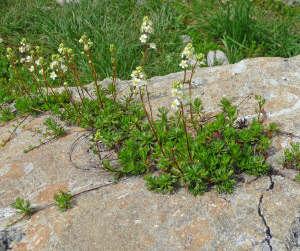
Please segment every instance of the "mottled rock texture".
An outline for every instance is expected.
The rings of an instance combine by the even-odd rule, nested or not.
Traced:
[[[293,170],[281,170],[276,160],[283,152],[290,141],[300,141],[298,137],[293,137],[289,134],[281,134],[274,137],[268,160],[274,170],[271,176],[257,178],[249,175],[240,175],[233,194],[228,195],[209,191],[202,196],[194,197],[183,188],[170,195],[155,194],[145,189],[143,177],[134,177],[114,183],[111,175],[101,169],[100,163],[89,147],[89,133],[78,127],[66,126],[68,135],[25,154],[23,150],[34,144],[39,144],[40,136],[27,130],[20,128],[16,136],[0,150],[0,231],[4,229],[9,220],[18,218],[9,205],[18,197],[29,199],[35,207],[40,207],[53,203],[53,196],[60,189],[69,190],[73,194],[93,188],[102,187],[76,197],[74,207],[66,212],[61,213],[53,206],[34,214],[30,220],[25,220],[15,225],[13,230],[22,233],[10,246],[14,250],[187,250],[300,250],[300,186],[294,179],[297,172]],[[266,99],[265,109],[267,116],[265,123],[276,122],[281,130],[300,137],[300,56],[288,59],[278,58],[257,58],[244,60],[233,65],[197,69],[193,80],[193,96],[201,98],[208,115],[221,111],[217,104],[225,96],[239,106],[241,116],[255,117],[255,110],[257,103],[254,99],[254,94],[263,95]],[[150,79],[149,87],[154,113],[161,106],[170,107],[172,100],[170,93],[170,87],[173,81],[183,79],[183,72]],[[25,122],[26,127],[38,127],[42,129],[47,116],[40,116],[36,118],[30,117]],[[130,81],[119,81],[118,91],[119,96],[128,92]],[[0,127],[0,140],[5,139],[13,126]],[[105,156],[114,154],[103,148]],[[102,81],[103,86],[107,85],[111,80]]]
[[[226,56],[223,51],[218,50],[216,51],[210,51],[207,56],[207,62],[208,66],[221,65],[228,65],[229,63],[229,62]]]

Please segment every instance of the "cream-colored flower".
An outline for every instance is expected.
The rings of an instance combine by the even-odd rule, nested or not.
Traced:
[[[19,47],[19,49],[20,53],[24,53],[25,52],[25,48],[23,46]]]
[[[26,62],[32,62],[32,56],[27,56],[26,58]]]
[[[50,75],[50,79],[51,77],[54,81],[55,80],[57,76],[55,72],[51,72]]]
[[[139,87],[141,82],[141,80],[137,78],[133,79],[133,85],[137,87]]]
[[[155,49],[156,49],[156,44],[154,43],[150,43],[150,48]]]
[[[146,43],[147,37],[147,36],[148,35],[144,34],[140,37],[140,41],[143,43]]]
[[[61,68],[63,72],[66,72],[67,70],[68,69],[66,65],[62,64],[61,63]]]
[[[187,61],[186,60],[182,60],[180,64],[178,65],[181,66],[183,68],[187,68],[188,66]]]
[[[172,109],[176,109],[177,111],[179,104],[180,106],[180,103],[178,99],[175,99],[172,103],[171,107]]]

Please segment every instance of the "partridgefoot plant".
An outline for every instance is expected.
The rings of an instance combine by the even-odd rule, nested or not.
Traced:
[[[34,210],[33,209],[28,199],[25,203],[24,199],[20,198],[17,198],[15,202],[11,205],[14,209],[16,209],[18,214],[22,214],[23,216],[22,218],[30,217]]]
[[[47,126],[45,134],[44,132],[43,134],[39,129],[28,129],[34,132],[42,134],[44,138],[48,139],[47,140],[43,142],[44,141],[40,141],[40,144],[36,146],[34,146],[30,145],[28,150],[24,150],[25,154],[26,153],[33,150],[34,149],[36,149],[47,143],[51,142],[53,140],[57,139],[62,136],[65,135],[65,131],[62,125],[59,125],[54,119],[50,118],[48,118],[43,124]],[[26,129],[28,128],[24,127],[22,127]]]
[[[72,195],[68,192],[70,191],[65,192],[61,190],[59,190],[60,194],[55,195],[54,198],[54,199],[56,202],[55,206],[57,206],[59,211],[61,211],[62,212],[67,210],[68,209],[72,208],[72,202],[71,204]]]
[[[268,174],[269,166],[265,161],[268,156],[268,149],[271,143],[271,139],[276,131],[276,124],[271,124],[267,127],[263,125],[260,117],[265,101],[260,95],[256,97],[259,103],[257,111],[259,117],[248,123],[241,123],[238,118],[239,110],[226,97],[220,101],[221,113],[215,116],[212,122],[206,118],[202,101],[198,98],[192,100],[192,79],[197,64],[203,60],[204,54],[194,55],[194,48],[192,44],[188,44],[181,53],[182,60],[179,65],[184,69],[183,81],[175,81],[170,87],[174,100],[172,104],[173,113],[164,107],[159,108],[155,120],[150,100],[150,94],[147,88],[147,79],[145,69],[147,57],[152,51],[157,49],[157,44],[149,42],[154,38],[154,31],[152,21],[146,16],[142,21],[140,41],[144,47],[140,65],[136,66],[131,75],[132,83],[129,94],[118,100],[117,93],[117,63],[115,46],[111,45],[109,49],[111,56],[112,82],[106,89],[98,83],[99,76],[95,70],[91,55],[93,42],[84,34],[79,41],[83,48],[82,52],[88,59],[94,86],[94,94],[85,87],[73,50],[61,44],[58,50],[59,54],[52,55],[50,60],[43,56],[42,49],[37,46],[33,49],[24,38],[18,52],[14,52],[10,47],[6,52],[11,65],[10,69],[14,79],[15,107],[21,115],[42,112],[50,112],[69,122],[95,131],[91,138],[94,153],[98,155],[101,165],[114,174],[117,179],[129,175],[145,175],[146,184],[148,188],[157,192],[167,193],[181,186],[187,188],[192,194],[197,195],[202,193],[214,186],[218,192],[232,192],[236,181],[235,176],[243,172],[259,176]],[[118,165],[113,165],[103,156],[102,145],[107,146],[118,153]],[[71,207],[69,193],[61,192],[55,199],[62,210]],[[57,137],[63,133],[63,129],[55,125],[53,121],[49,120],[48,125],[53,132],[52,136]],[[20,56],[21,60],[15,60],[15,54]],[[61,87],[64,92],[58,92],[57,87]],[[194,57],[196,61],[193,65],[191,63]]]
[[[284,153],[284,155],[279,161],[283,166],[285,168],[290,168],[298,170],[300,170],[300,144],[299,142],[293,143],[295,142],[291,142],[290,145],[290,149],[286,149]],[[296,177],[297,182],[298,181],[300,181],[300,171]]]

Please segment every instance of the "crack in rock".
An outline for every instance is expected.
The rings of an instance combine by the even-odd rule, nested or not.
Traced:
[[[263,241],[262,243],[267,242],[268,245],[271,251],[273,250],[272,246],[271,245],[271,240],[273,236],[272,236],[270,228],[268,225],[264,216],[262,213],[261,208],[262,201],[264,196],[263,193],[262,193],[259,200],[258,209],[258,213],[260,217],[261,217],[266,228],[266,232],[267,236]],[[270,186],[265,190],[268,191],[269,191],[273,189],[274,187],[274,181],[272,180],[271,173],[269,173],[270,182]]]

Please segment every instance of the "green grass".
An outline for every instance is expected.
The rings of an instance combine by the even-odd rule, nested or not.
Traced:
[[[166,74],[180,70],[179,64],[180,58],[177,56],[184,47],[179,36],[184,33],[185,28],[178,12],[171,7],[170,3],[160,0],[146,1],[146,5],[138,6],[135,0],[104,0],[98,1],[82,0],[77,4],[66,4],[62,6],[52,0],[34,0],[28,1],[10,0],[0,0],[0,34],[6,45],[19,44],[22,37],[26,37],[30,44],[41,45],[50,55],[57,52],[58,45],[62,42],[67,46],[73,48],[76,55],[80,55],[77,61],[82,71],[89,81],[91,80],[89,65],[84,56],[80,57],[81,46],[78,45],[78,40],[84,32],[93,42],[92,53],[97,73],[101,79],[111,76],[111,56],[109,52],[109,44],[114,43],[116,47],[116,55],[118,67],[117,76],[122,79],[129,79],[133,68],[141,64],[143,47],[138,39],[141,35],[140,27],[143,16],[148,15],[154,24],[154,34],[150,40],[157,43],[158,50],[148,56],[145,71],[149,77]]]
[[[180,60],[178,56],[183,47],[180,35],[185,34],[190,35],[197,53],[207,53],[211,50],[221,49],[226,53],[231,64],[248,57],[269,56],[291,57],[300,53],[299,33],[300,21],[300,6],[289,6],[273,0],[255,1],[244,0],[240,1],[232,0],[225,4],[221,1],[205,0],[191,0],[186,3],[180,1],[150,0],[141,5],[137,5],[137,0],[126,0],[122,1],[114,0],[82,0],[77,4],[66,4],[62,6],[53,0],[28,0],[24,1],[12,0],[0,0],[0,33],[5,45],[18,45],[22,38],[26,37],[29,43],[43,46],[49,55],[56,53],[58,46],[62,41],[67,46],[73,48],[83,77],[88,84],[91,79],[89,66],[85,57],[80,55],[81,48],[78,44],[78,40],[84,32],[94,43],[92,50],[93,60],[100,80],[112,75],[111,56],[109,52],[109,44],[114,43],[116,47],[117,69],[117,76],[122,79],[129,79],[131,71],[137,66],[141,64],[143,44],[139,43],[140,25],[142,19],[146,14],[153,20],[155,32],[151,39],[158,44],[158,50],[148,56],[145,71],[149,77],[163,75],[182,70],[178,65]],[[0,78],[3,78],[3,63],[0,62]]]
[[[175,5],[178,9],[186,8],[184,13],[189,29],[188,34],[192,37],[193,43],[198,53],[200,49],[204,53],[213,48],[223,48],[231,63],[237,62],[244,58],[265,56],[291,57],[300,54],[300,36],[299,32],[300,22],[300,9],[299,5],[294,7],[271,1],[230,0],[226,2],[209,0],[205,1],[201,0],[192,0],[185,4],[183,3]]]

